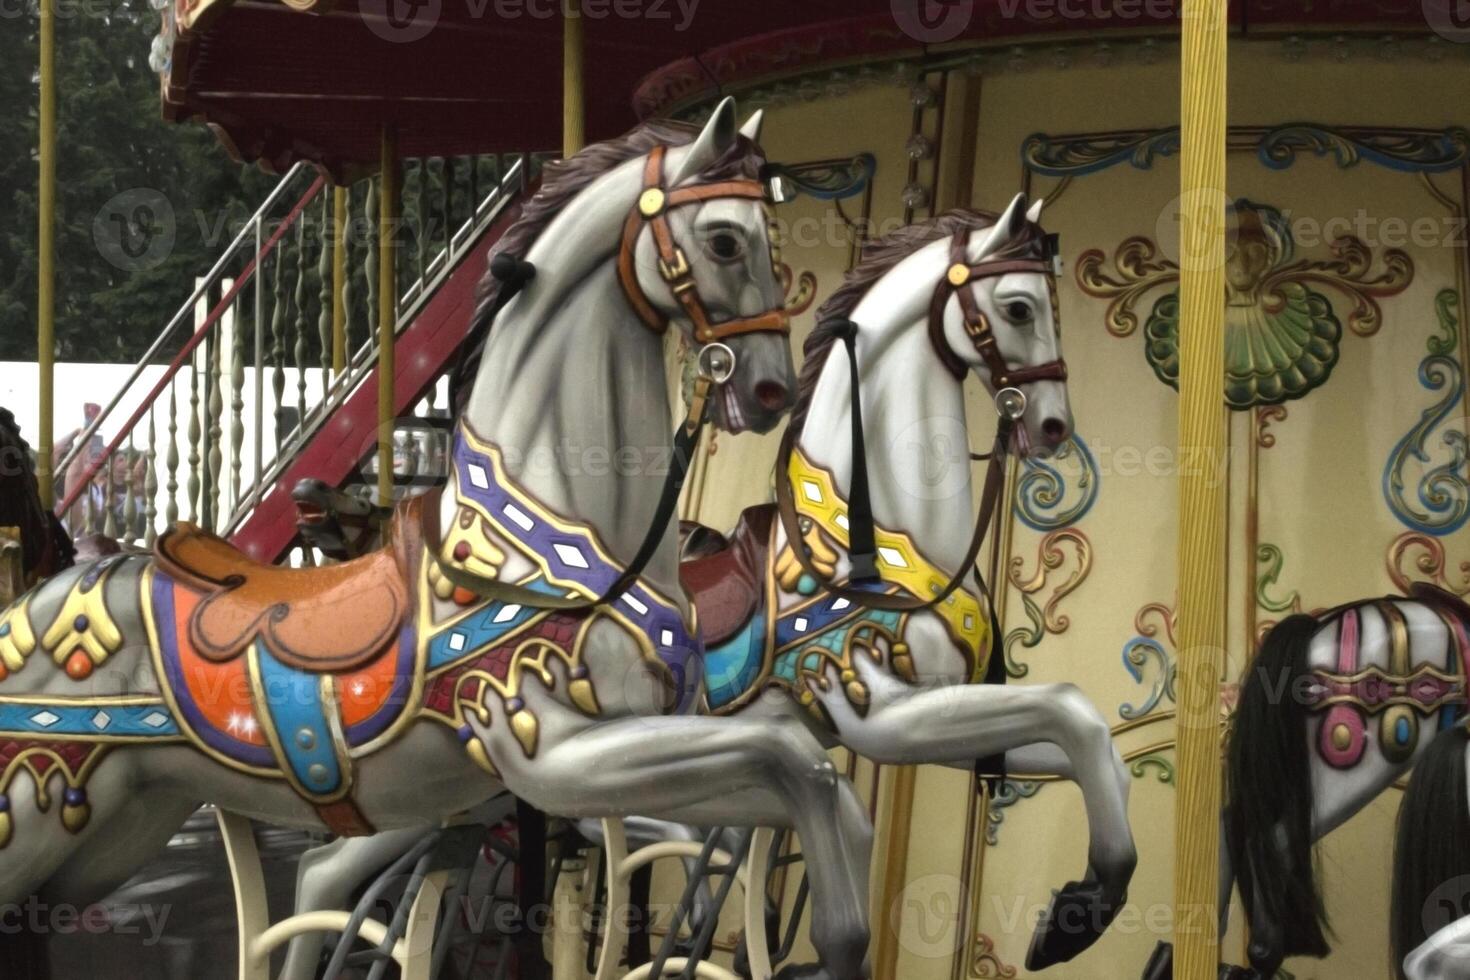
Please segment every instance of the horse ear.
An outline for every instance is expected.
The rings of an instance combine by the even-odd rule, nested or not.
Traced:
[[[1028,197],[1023,191],[1017,194],[1000,217],[991,228],[984,242],[975,255],[976,258],[994,254],[1023,231],[1027,218]]]
[[[734,100],[727,96],[717,106],[700,134],[689,147],[668,185],[676,186],[708,169],[734,142],[738,133]]]
[[[760,135],[763,122],[763,110],[756,110],[740,128],[740,134],[753,142],[759,142]]]
[[[1033,224],[1039,224],[1040,217],[1045,203],[1045,198],[1040,198],[1033,202],[1025,214],[1028,221]]]

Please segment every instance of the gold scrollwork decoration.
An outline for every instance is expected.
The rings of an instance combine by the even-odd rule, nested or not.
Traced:
[[[1256,430],[1255,437],[1257,446],[1264,449],[1273,448],[1276,444],[1276,434],[1270,430],[1271,423],[1285,421],[1288,416],[1287,406],[1278,404],[1258,407],[1256,411]]]
[[[1029,624],[1012,630],[1005,638],[1004,649],[1008,674],[1013,677],[1025,677],[1030,667],[1014,659],[1015,647],[1035,648],[1046,634],[1060,635],[1070,628],[1070,617],[1058,611],[1061,600],[1077,590],[1090,574],[1093,565],[1091,540],[1080,530],[1068,527],[1049,531],[1038,542],[1035,571],[1027,574],[1025,556],[1013,555],[1009,560],[1007,574],[1010,584],[1019,591]],[[1056,586],[1044,602],[1038,600],[1049,579],[1068,564],[1069,551],[1076,564]]]
[[[975,938],[971,966],[971,977],[977,980],[1010,980],[1018,975],[1015,967],[1005,964],[996,953],[994,940],[982,933],[976,933]]]
[[[1414,581],[1426,581],[1460,596],[1470,595],[1470,560],[1458,561],[1455,574],[1449,571],[1450,560],[1447,556],[1442,539],[1419,532],[1405,532],[1390,543],[1386,558],[1387,572],[1394,585],[1404,593]],[[1413,569],[1405,567],[1407,562]]]
[[[1115,337],[1128,337],[1137,330],[1139,320],[1134,308],[1143,295],[1154,289],[1178,281],[1179,271],[1173,262],[1159,257],[1158,248],[1152,240],[1139,236],[1125,239],[1114,252],[1113,264],[1116,274],[1110,275],[1104,271],[1105,253],[1098,249],[1087,250],[1078,258],[1076,276],[1079,286],[1087,295],[1110,300],[1105,317],[1106,330]]]

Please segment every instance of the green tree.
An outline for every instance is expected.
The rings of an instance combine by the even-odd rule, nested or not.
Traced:
[[[121,0],[116,4],[64,4],[57,22],[58,115],[57,290],[57,354],[64,360],[135,361],[192,291],[194,277],[207,271],[235,227],[269,191],[277,179],[230,160],[211,133],[202,126],[168,124],[161,119],[158,76],[148,68],[148,54],[160,17],[144,0]],[[0,236],[0,359],[32,359],[36,357],[37,18],[33,9],[23,17],[0,18],[0,200],[7,214]],[[137,258],[106,247],[108,221],[139,220],[126,233],[140,243],[161,234],[157,248]]]

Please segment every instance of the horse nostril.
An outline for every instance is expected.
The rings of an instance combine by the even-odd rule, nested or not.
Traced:
[[[754,390],[755,396],[760,405],[767,410],[773,412],[778,411],[786,407],[788,403],[788,389],[777,381],[764,380],[757,383]]]
[[[1048,442],[1054,445],[1058,445],[1066,439],[1070,433],[1068,424],[1061,419],[1054,417],[1048,417],[1043,422],[1041,427],[1043,434]]]

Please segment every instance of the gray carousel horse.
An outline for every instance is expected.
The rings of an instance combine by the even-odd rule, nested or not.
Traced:
[[[1233,886],[1238,884],[1250,931],[1249,968],[1222,964],[1220,977],[1247,980],[1273,977],[1287,956],[1324,956],[1330,951],[1328,914],[1318,887],[1315,845],[1410,771],[1432,761],[1433,774],[1415,776],[1416,785],[1432,786],[1440,820],[1457,805],[1456,828],[1468,826],[1463,797],[1451,803],[1448,770],[1461,759],[1449,747],[1463,732],[1433,735],[1462,715],[1466,696],[1466,657],[1470,655],[1470,607],[1455,596],[1429,585],[1415,584],[1406,597],[1359,600],[1314,615],[1294,614],[1271,628],[1244,679],[1227,747],[1227,807],[1222,817],[1221,875],[1219,888],[1220,934],[1224,934]],[[1428,824],[1428,804],[1412,805],[1412,790],[1405,803],[1401,823],[1394,904],[1420,890],[1419,899],[1455,875],[1444,869],[1442,846],[1464,855],[1470,839],[1459,831],[1438,846]],[[1427,937],[1421,913],[1417,907],[1395,918],[1396,963]],[[1143,975],[1148,980],[1172,977],[1172,947],[1160,944]],[[1429,865],[1414,856],[1428,846]]]
[[[1092,944],[1121,908],[1137,858],[1126,810],[1129,779],[1101,713],[1071,684],[1004,686],[980,681],[996,678],[992,614],[980,578],[967,582],[999,495],[1007,453],[1047,455],[1068,438],[1072,427],[1057,321],[1055,240],[1036,224],[1042,206],[1018,195],[1002,215],[958,210],[903,229],[867,247],[862,261],[818,312],[818,326],[807,341],[797,403],[778,463],[777,504],[747,509],[724,550],[684,566],[705,629],[708,694],[713,712],[737,720],[805,724],[821,739],[886,765],[933,763],[967,769],[996,756],[1012,772],[1055,774],[1079,784],[1090,825],[1086,874],[1061,888],[1038,927],[1027,960],[1032,971],[1070,959]],[[970,445],[963,384],[972,371],[995,397],[1001,420],[973,531]]]
[[[728,99],[702,129],[649,122],[621,139],[594,145],[551,171],[501,245],[536,274],[503,306],[499,279],[483,292],[483,316],[497,313],[471,397],[456,429],[451,482],[437,500],[417,498],[397,515],[389,547],[356,561],[314,570],[254,565],[219,539],[184,524],[163,535],[153,557],[117,556],[57,576],[0,613],[0,736],[12,752],[0,798],[0,905],[36,895],[73,902],[105,893],[155,853],[202,798],[243,816],[350,835],[430,823],[475,806],[503,786],[544,811],[587,818],[641,814],[688,823],[795,827],[809,851],[816,901],[812,937],[821,962],[792,976],[859,977],[868,940],[866,880],[872,833],[864,806],[802,725],[701,717],[700,643],[678,582],[677,529],[656,527],[670,487],[670,461],[707,411],[725,428],[770,428],[788,406],[792,380],[781,289],[770,259],[762,154],[737,128]],[[702,379],[687,422],[670,436],[663,332],[672,322],[701,349]]]

